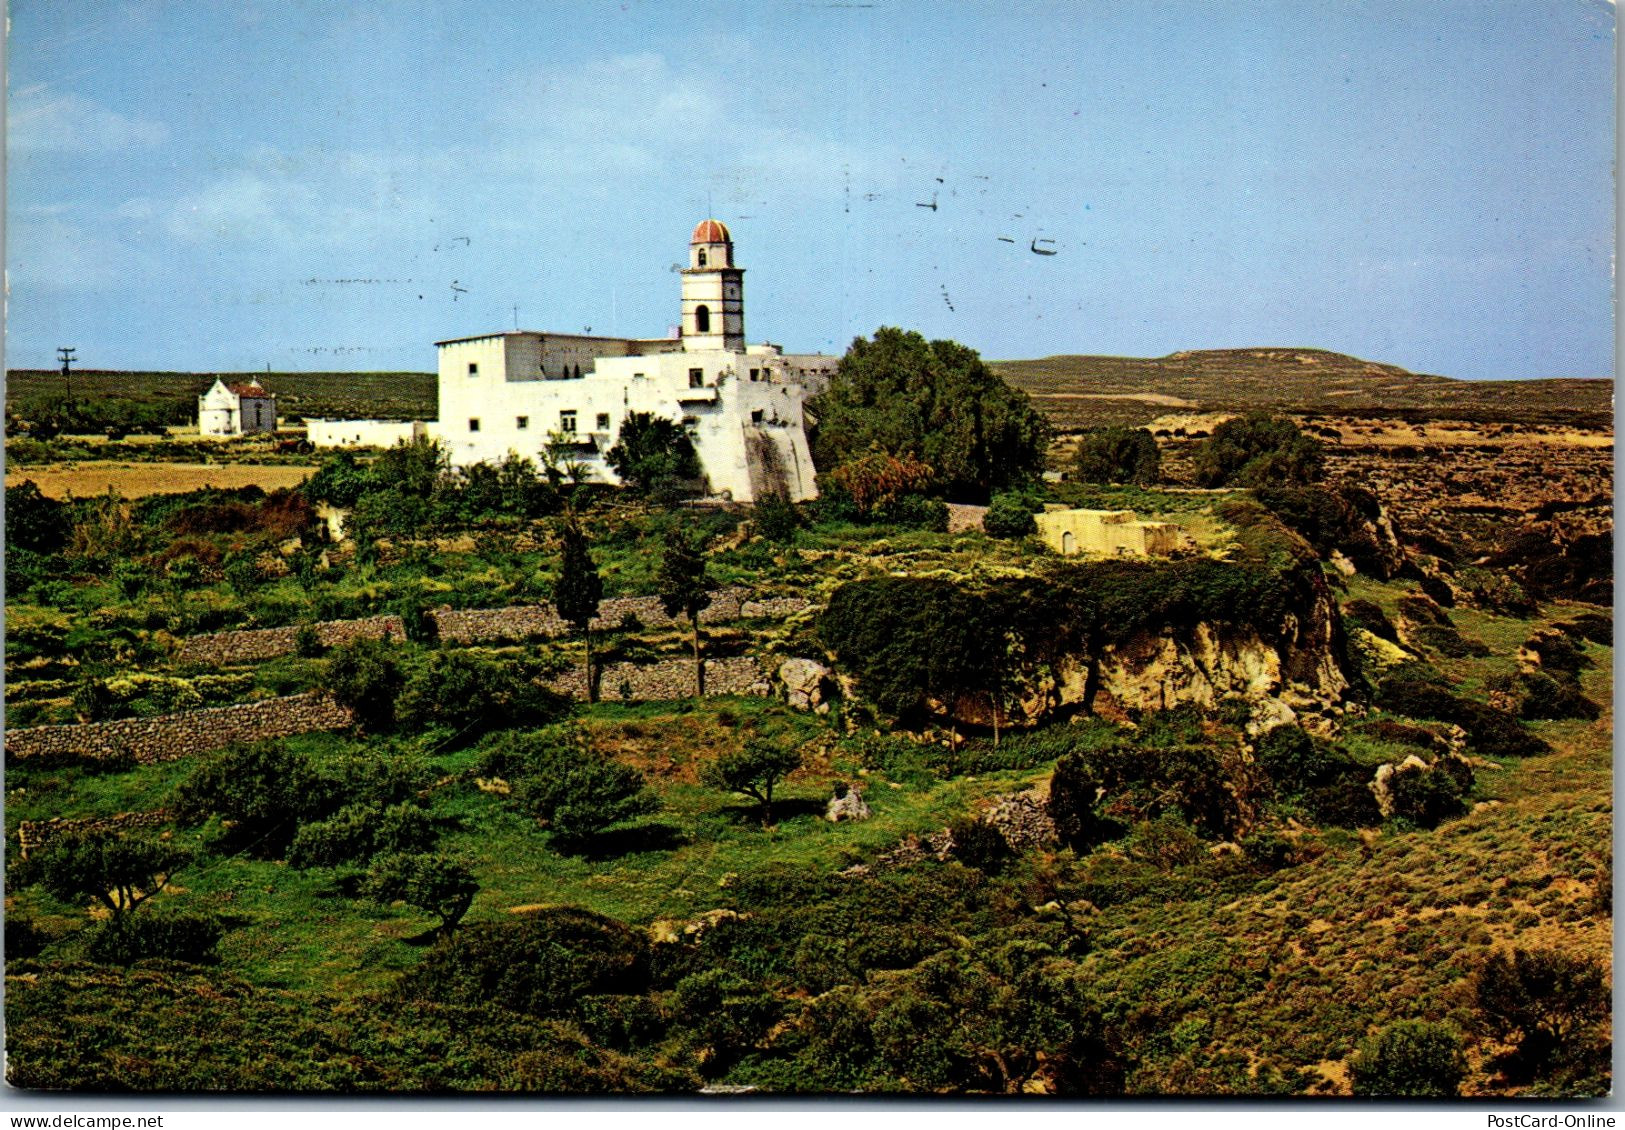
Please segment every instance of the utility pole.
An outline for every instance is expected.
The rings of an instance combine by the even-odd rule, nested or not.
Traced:
[[[67,399],[72,400],[71,381],[71,364],[76,360],[75,353],[75,347],[59,347],[58,354],[62,366],[61,371],[65,380]]]

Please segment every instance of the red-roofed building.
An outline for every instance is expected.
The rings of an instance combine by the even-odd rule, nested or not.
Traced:
[[[204,435],[225,436],[275,432],[277,419],[275,397],[256,381],[228,385],[218,377],[213,385],[198,398],[199,432]]]

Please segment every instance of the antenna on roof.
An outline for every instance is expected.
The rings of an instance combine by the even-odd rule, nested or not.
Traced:
[[[519,328],[518,317],[518,304],[513,304],[514,328],[517,332]]]

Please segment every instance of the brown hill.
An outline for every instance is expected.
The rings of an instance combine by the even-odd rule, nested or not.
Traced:
[[[1253,348],[1247,349],[1180,351],[1161,358],[1064,355],[1033,360],[993,361],[989,365],[1006,380],[1029,394],[1060,431],[1070,431],[1101,424],[1142,424],[1171,411],[1241,411],[1263,407],[1300,414],[1458,420],[1481,423],[1542,423],[1594,428],[1612,427],[1612,379],[1548,379],[1505,381],[1469,381],[1424,374],[1319,349]]]

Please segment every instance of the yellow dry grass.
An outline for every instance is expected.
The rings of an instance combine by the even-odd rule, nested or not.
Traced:
[[[314,467],[285,465],[84,462],[56,465],[9,468],[4,480],[7,487],[31,479],[46,496],[54,498],[83,497],[103,494],[110,488],[123,497],[132,499],[155,494],[187,492],[208,487],[228,489],[257,485],[267,490],[296,486],[314,472]]]

